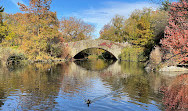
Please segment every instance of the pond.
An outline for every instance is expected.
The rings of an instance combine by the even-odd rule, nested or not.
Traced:
[[[18,111],[23,110],[60,110],[93,111],[146,111],[144,110],[155,111],[175,109],[186,110],[187,106],[188,78],[188,74],[184,73],[179,73],[175,74],[171,73],[149,73],[145,72],[144,68],[144,64],[140,63],[132,62],[106,61],[98,59],[100,60],[95,60],[79,61],[55,64],[43,64],[39,63],[31,64],[26,66],[12,67],[4,67],[0,66],[0,110],[14,110]],[[86,102],[89,98],[91,104],[86,104]]]

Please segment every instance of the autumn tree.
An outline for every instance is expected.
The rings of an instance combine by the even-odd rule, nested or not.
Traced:
[[[41,56],[46,56],[45,52],[46,53],[48,52],[47,47],[49,44],[51,48],[53,42],[52,41],[54,38],[59,36],[58,27],[59,26],[56,14],[56,12],[51,12],[50,9],[51,0],[30,0],[30,2],[29,6],[19,3],[17,4],[21,7],[20,8],[22,12],[23,10],[24,14],[18,17],[24,16],[22,17],[25,18],[20,20],[21,24],[23,24],[25,26],[22,38],[24,42],[22,42],[21,49],[25,49],[23,50],[29,55],[33,55],[29,57],[32,59],[36,59],[37,55],[38,56],[43,58],[39,58],[42,59],[46,58]],[[51,53],[51,49],[50,47],[50,51]]]
[[[113,41],[114,37],[112,36],[114,35],[112,26],[108,23],[109,24],[104,25],[102,29],[100,31],[100,38],[98,39],[111,40]]]
[[[143,47],[150,43],[152,43],[153,32],[151,28],[151,24],[150,22],[151,18],[150,14],[151,16],[151,9],[145,9],[141,10],[135,10],[131,15],[127,21],[125,22],[126,26],[125,24],[125,29],[126,33],[129,38],[129,42],[135,45],[137,45]]]
[[[148,56],[151,50],[154,43],[154,36],[152,26],[151,20],[152,22],[152,18],[151,16],[152,10],[148,8],[144,8],[143,10],[136,10],[132,13],[128,19],[124,19],[124,17],[122,16],[115,16],[112,20],[110,24],[105,25],[101,31],[100,32],[100,39],[105,39],[117,42],[128,42],[132,44],[132,45],[135,49],[134,55],[139,56],[144,55]],[[126,49],[125,48],[124,53],[128,54],[132,53],[133,50],[129,50],[128,53]],[[122,55],[124,55],[123,53]]]
[[[186,63],[188,60],[188,28],[187,30],[188,22],[188,15],[187,11],[188,7],[188,3],[184,0],[181,2],[173,2],[170,8],[169,15],[169,22],[167,27],[166,25],[165,34],[165,38],[161,40],[161,42],[165,55],[164,59],[168,59],[170,55],[171,56],[176,56],[173,58],[176,63]]]
[[[158,4],[160,5],[159,10],[169,11],[170,10],[170,6],[173,1],[174,0],[149,0],[153,3]],[[185,1],[183,0],[175,0],[179,2]]]
[[[151,21],[150,13],[151,15],[151,9],[145,9],[141,10],[136,10],[131,14],[129,18],[125,20],[123,16],[119,16],[117,15],[111,20],[110,24],[105,25],[101,31],[100,32],[100,39],[105,39],[114,41],[119,42],[127,41],[135,45],[144,46],[148,44],[148,42],[151,42],[152,40],[152,33],[150,19]]]
[[[65,41],[68,42],[73,41],[77,41],[81,40],[90,39],[92,38],[92,34],[94,30],[94,26],[84,22],[83,20],[75,18],[76,17],[69,17],[67,18],[65,17],[61,19],[60,24],[60,30]]]
[[[124,33],[123,29],[124,23],[124,17],[119,15],[117,15],[113,18],[112,18],[111,22],[109,24],[103,25],[105,26],[101,29],[100,34],[100,39],[109,40],[117,42],[123,42],[124,40]]]
[[[5,20],[4,21],[4,25],[6,28],[6,35],[5,33],[4,39],[2,45],[6,46],[7,47],[21,46],[22,44],[22,40],[24,35],[28,35],[30,33],[27,33],[27,26],[29,26],[29,24],[26,24],[30,21],[26,21],[26,14],[18,13],[14,14],[7,14],[4,16]]]

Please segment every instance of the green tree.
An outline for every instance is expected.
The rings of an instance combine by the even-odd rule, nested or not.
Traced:
[[[143,10],[136,10],[131,14],[129,18],[125,20],[124,31],[125,42],[126,41],[127,41],[132,44],[132,48],[129,48],[132,50],[126,50],[128,49],[123,50],[123,53],[121,58],[124,59],[132,61],[144,61],[150,56],[148,56],[150,52],[152,49],[154,42],[154,36],[152,26],[152,19],[151,15],[153,11],[152,10],[148,8],[144,8]],[[134,58],[129,58],[129,54],[130,56],[131,54],[135,56]]]
[[[124,17],[122,16],[117,15],[113,18],[112,18],[111,22],[103,27],[101,31],[100,32],[100,39],[110,40],[112,41],[119,42],[123,42],[124,40],[124,33],[123,29],[124,23]]]
[[[151,28],[151,22],[150,24],[151,16],[150,18],[151,10],[152,9],[145,9],[141,10],[137,10],[132,13],[130,17],[126,20],[125,24],[125,28],[124,28],[126,36],[127,34],[127,39],[129,39],[129,42],[133,44],[134,45],[141,46],[139,47],[144,47],[149,44],[152,43],[153,43],[153,32]]]
[[[134,61],[137,60],[141,60],[141,61],[145,60],[143,57],[144,54],[147,58],[154,44],[154,31],[153,25],[155,28],[155,24],[157,27],[157,23],[155,21],[154,23],[154,18],[157,18],[158,16],[156,17],[152,16],[153,11],[149,8],[145,8],[142,10],[136,10],[132,13],[128,19],[124,19],[124,17],[122,16],[116,16],[111,20],[110,24],[105,25],[101,31],[100,32],[100,39],[104,39],[113,41],[118,42],[124,42],[126,41],[132,44],[134,46],[132,47],[135,52],[135,57]],[[132,50],[124,50],[123,53],[130,54],[131,53],[130,51]],[[127,56],[125,57],[121,57],[122,59],[128,57],[128,55],[122,54],[122,56]],[[157,30],[154,30],[156,31],[155,33],[158,34]],[[138,59],[141,57],[143,59]],[[139,50],[139,53],[136,52]]]

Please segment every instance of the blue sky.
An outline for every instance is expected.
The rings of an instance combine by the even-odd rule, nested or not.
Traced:
[[[151,7],[155,9],[159,6],[156,4],[151,3],[150,0],[52,0],[51,9],[52,11],[56,11],[57,13],[58,18],[60,19],[63,17],[76,16],[74,17],[80,18],[86,22],[91,24],[95,25],[96,28],[95,35],[94,39],[95,38],[99,37],[99,32],[102,27],[106,24],[110,22],[111,18],[118,14],[119,15],[125,16],[125,18],[129,18],[128,17],[131,13],[133,11],[136,9],[141,9],[145,7]],[[0,0],[0,5],[3,5],[5,8],[5,12],[10,13],[15,13],[20,12],[20,11],[17,5],[17,2],[23,3],[27,5],[29,4],[29,0]]]

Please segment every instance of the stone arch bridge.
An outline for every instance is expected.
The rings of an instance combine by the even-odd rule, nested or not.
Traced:
[[[73,42],[65,43],[66,47],[70,48],[69,49],[69,56],[73,57],[79,53],[80,52],[86,49],[93,48],[98,48],[103,49],[111,53],[112,54],[118,59],[119,54],[120,55],[123,48],[130,45],[128,42],[122,43],[114,42],[107,40],[98,39],[96,40],[84,40]]]

